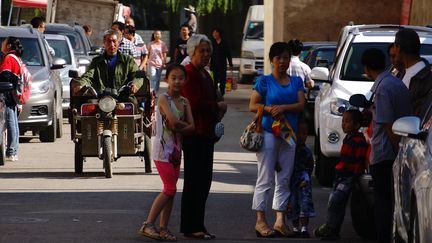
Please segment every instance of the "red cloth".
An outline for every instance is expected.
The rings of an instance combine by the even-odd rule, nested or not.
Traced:
[[[368,145],[362,133],[357,132],[357,133],[345,137],[341,150],[340,160],[336,166],[336,171],[348,173],[361,174],[364,172],[365,166],[365,162]]]
[[[176,193],[177,189],[176,185],[180,174],[180,164],[176,165],[172,164],[173,163],[157,161],[155,159],[155,164],[159,174],[163,183],[163,193],[168,196],[174,196]]]
[[[0,72],[7,71],[8,71],[16,75],[18,75],[20,71],[20,66],[18,62],[9,54],[7,54],[4,58],[0,65]]]
[[[191,64],[188,64],[185,68],[186,70],[187,80],[181,92],[181,95],[188,99],[190,103],[195,125],[195,135],[203,135],[209,137],[213,137],[215,124],[217,123],[217,114],[218,110],[216,88],[213,83],[212,79],[209,74],[205,71],[205,78],[203,78],[201,72]]]

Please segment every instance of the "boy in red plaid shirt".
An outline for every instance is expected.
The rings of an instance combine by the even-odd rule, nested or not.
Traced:
[[[336,166],[336,175],[333,185],[333,189],[330,195],[327,210],[327,222],[314,231],[315,236],[319,237],[323,240],[336,240],[340,239],[339,232],[344,218],[346,205],[352,190],[353,184],[357,177],[361,175],[365,169],[365,162],[368,145],[363,134],[359,132],[359,130],[363,123],[362,115],[359,110],[348,110],[344,112],[342,122],[342,130],[346,133],[341,150],[340,160]]]

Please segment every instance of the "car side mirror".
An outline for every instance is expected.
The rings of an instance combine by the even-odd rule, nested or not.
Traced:
[[[349,101],[350,105],[361,108],[366,108],[370,107],[371,103],[370,101],[366,99],[365,95],[361,94],[353,94],[349,99]]]
[[[61,69],[65,67],[66,65],[66,61],[64,59],[60,58],[54,58],[53,61],[53,65],[52,63],[51,69]]]
[[[310,76],[313,80],[318,81],[329,83],[331,83],[329,80],[329,72],[328,68],[324,67],[317,67],[313,68],[310,74]]]
[[[69,77],[75,79],[79,78],[79,74],[77,70],[69,70],[68,75]]]
[[[419,117],[413,116],[405,116],[407,117],[402,117],[397,120],[393,123],[392,129],[394,133],[401,136],[413,138],[418,139],[425,140],[427,136],[427,132],[421,130],[420,127],[421,121]]]
[[[102,54],[102,47],[100,46],[92,46],[90,52],[87,54],[92,55],[97,55]]]
[[[8,92],[13,90],[13,86],[12,83],[8,82],[0,82],[0,93],[3,93]]]
[[[91,62],[89,62],[91,61],[85,58],[80,58],[76,61],[78,62],[78,66],[89,66]]]

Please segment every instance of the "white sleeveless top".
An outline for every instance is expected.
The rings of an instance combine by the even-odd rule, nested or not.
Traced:
[[[158,106],[155,112],[156,112],[156,126],[155,133],[152,150],[152,159],[156,161],[173,163],[174,164],[180,164],[181,162],[182,137],[181,134],[173,131],[167,126],[167,121],[165,116],[161,114]],[[178,110],[173,99],[167,92],[161,95],[163,95],[167,98],[170,109],[174,116],[179,120],[185,120],[184,112]],[[180,96],[180,102],[186,107],[186,98]]]

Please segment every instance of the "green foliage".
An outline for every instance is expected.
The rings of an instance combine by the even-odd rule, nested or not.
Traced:
[[[225,13],[229,11],[238,11],[242,9],[243,5],[243,1],[233,0],[158,0],[163,2],[174,12],[180,11],[181,9],[190,5],[194,6],[196,9],[197,15],[204,15],[212,12],[216,10],[220,10]]]

